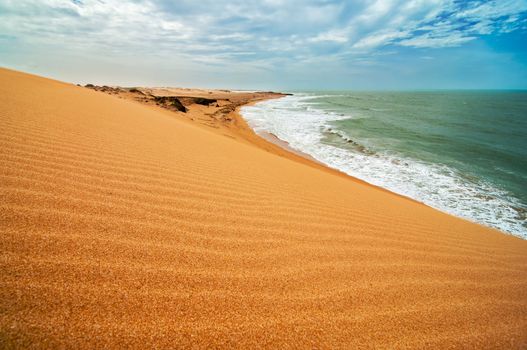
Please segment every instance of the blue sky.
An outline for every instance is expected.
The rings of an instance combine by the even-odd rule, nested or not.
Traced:
[[[220,0],[0,0],[0,65],[72,82],[123,85],[187,86],[287,90],[312,89],[404,89],[527,88],[527,0],[475,1],[429,0],[381,0],[377,1],[297,0],[224,1]]]

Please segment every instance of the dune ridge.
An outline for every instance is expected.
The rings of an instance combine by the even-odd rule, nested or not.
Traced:
[[[262,149],[224,134],[224,130],[203,127],[162,110],[76,86],[0,68],[0,225],[1,229],[0,340],[1,348],[206,348],[521,348],[527,346],[527,241],[441,213],[423,205],[354,180]]]

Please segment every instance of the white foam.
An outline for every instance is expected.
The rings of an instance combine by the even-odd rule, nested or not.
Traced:
[[[288,142],[291,147],[307,154],[327,165],[370,183],[409,197],[443,211],[463,218],[505,231],[523,238],[527,238],[527,229],[514,208],[526,208],[519,201],[508,194],[482,181],[474,182],[465,179],[453,169],[443,165],[432,164],[405,157],[388,151],[372,154],[367,154],[332,146],[321,142],[324,132],[331,128],[329,122],[341,119],[349,119],[351,116],[343,116],[318,110],[308,102],[313,96],[305,95],[295,95],[278,99],[270,100],[242,108],[241,113],[255,132],[269,132]],[[332,132],[338,133],[343,139],[350,139],[344,133],[333,129]]]

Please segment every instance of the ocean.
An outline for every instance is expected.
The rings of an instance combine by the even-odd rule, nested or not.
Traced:
[[[527,239],[527,91],[461,91],[397,92],[342,92],[298,92],[284,98],[266,101],[242,108],[242,115],[256,132],[268,132],[289,143],[292,148],[310,155],[322,163],[370,183],[411,198],[448,213]]]

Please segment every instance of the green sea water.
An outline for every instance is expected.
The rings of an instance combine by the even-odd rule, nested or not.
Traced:
[[[301,92],[291,97],[257,106],[257,110],[248,110],[249,120],[257,128],[272,132],[300,150],[331,166],[375,184],[418,200],[444,211],[527,238],[527,91],[461,91],[397,92],[341,92]]]
[[[527,203],[527,93],[523,92],[449,92],[391,93],[355,93],[342,96],[317,99],[318,107],[335,112],[350,114],[353,118],[334,122],[335,126],[354,138],[364,143],[373,150],[393,150],[410,157],[451,166],[469,177],[481,178],[516,195],[522,202]]]

